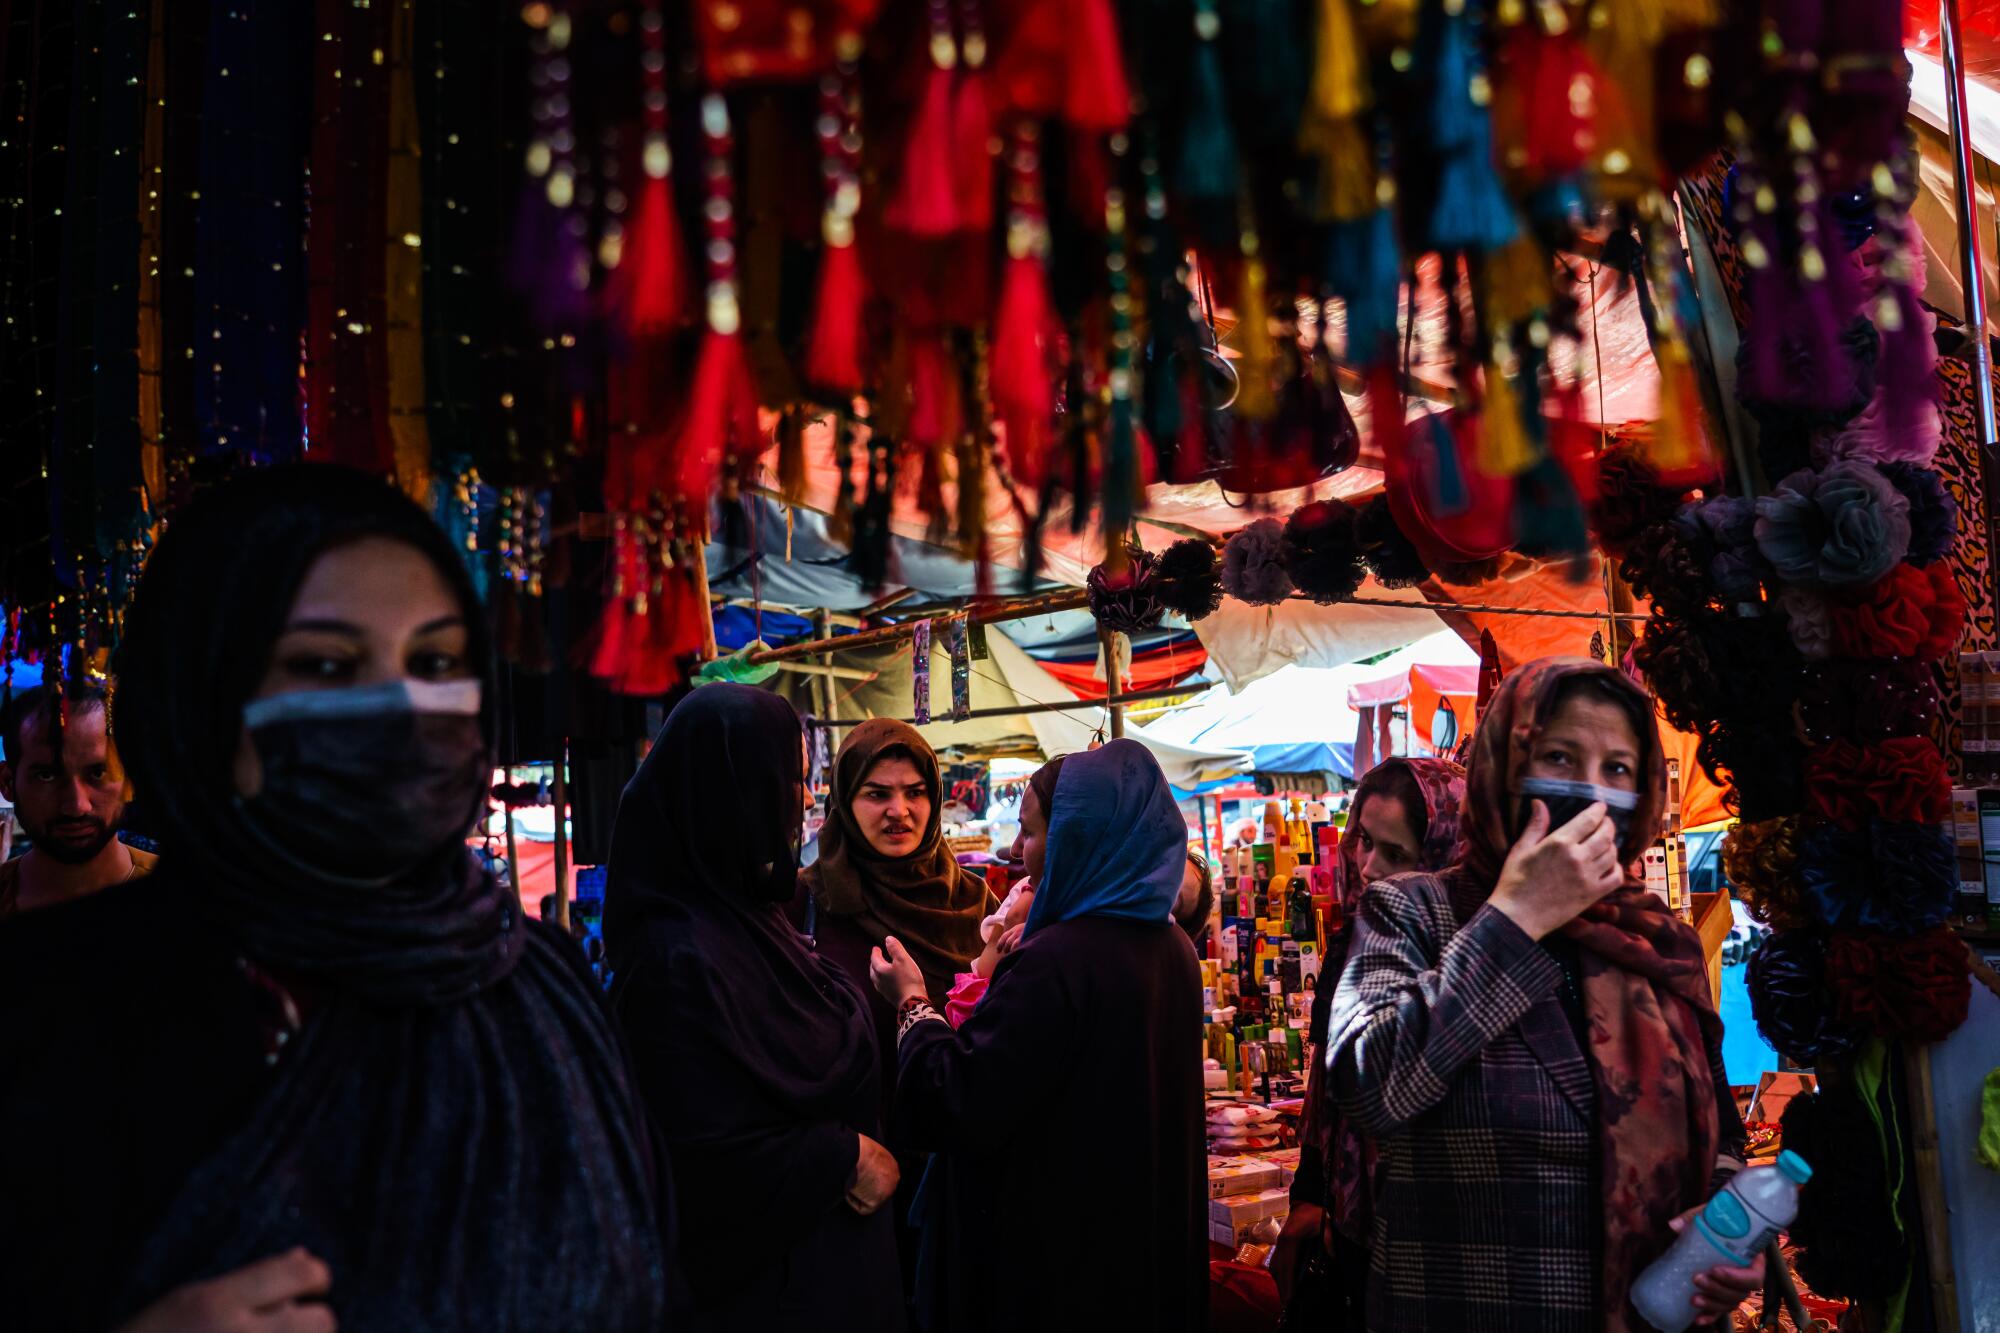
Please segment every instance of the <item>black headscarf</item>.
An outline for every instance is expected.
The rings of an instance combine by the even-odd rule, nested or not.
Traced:
[[[273,856],[245,822],[234,792],[233,764],[247,703],[265,672],[298,590],[315,561],[329,550],[368,537],[390,538],[415,548],[439,570],[465,611],[470,661],[485,666],[492,656],[486,621],[459,554],[424,511],[372,477],[342,468],[298,465],[249,472],[201,496],[177,513],[148,564],[118,652],[112,722],[122,759],[173,867],[200,884],[199,902],[267,962],[310,974],[330,974],[346,989],[390,1003],[460,1000],[513,969],[524,940],[519,901],[489,877],[475,874],[463,840],[485,802],[468,803],[464,830],[394,884],[364,894],[339,877],[313,878],[294,861]],[[482,726],[490,745],[493,728],[490,680],[482,698]]]
[[[878,1136],[879,1078],[875,1035],[865,997],[837,965],[818,956],[782,913],[795,885],[804,796],[799,718],[783,698],[742,686],[719,684],[700,688],[677,705],[622,798],[614,831],[606,896],[606,950],[614,968],[612,1007],[626,1034],[640,1088],[669,1148],[677,1190],[701,1201],[702,1225],[683,1229],[681,1258],[699,1303],[740,1300],[745,1286],[767,1280],[774,1258],[845,1209],[841,1201],[855,1161],[857,1133]]]
[[[787,700],[763,690],[721,684],[703,687],[678,703],[621,799],[609,863],[604,927],[617,1007],[624,987],[649,972],[670,978],[686,1009],[673,1034],[651,1034],[683,1045],[692,1071],[711,1058],[731,1060],[777,1103],[807,1118],[832,1116],[874,1073],[873,1031],[864,997],[839,967],[819,957],[782,913],[795,891],[804,794],[800,720]],[[689,1098],[703,1099],[702,1079],[690,1079]],[[654,1107],[673,1136],[678,1118]]]
[[[248,960],[313,981],[310,1014],[244,1118],[185,1182],[125,1276],[121,1316],[173,1288],[301,1244],[327,1262],[334,1276],[333,1304],[343,1329],[654,1328],[666,1288],[652,1162],[617,1040],[572,943],[522,915],[512,893],[478,871],[462,841],[478,811],[469,807],[460,837],[382,889],[362,892],[261,856],[242,825],[230,768],[244,712],[307,572],[322,553],[365,536],[401,540],[431,560],[465,609],[475,662],[488,660],[483,615],[457,554],[421,509],[377,480],[340,468],[310,464],[247,473],[203,495],[178,513],[148,564],[117,658],[113,720],[124,761],[162,836],[161,870]]]

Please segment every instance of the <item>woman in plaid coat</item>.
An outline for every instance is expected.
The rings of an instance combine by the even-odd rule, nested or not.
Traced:
[[[1456,864],[1443,872],[1397,874],[1368,888],[1329,1024],[1328,1070],[1341,1109],[1379,1145],[1366,1323],[1379,1333],[1432,1329],[1469,1333],[1647,1328],[1627,1302],[1627,1288],[1722,1177],[1739,1165],[1744,1132],[1721,1069],[1720,1034],[1698,937],[1634,880],[1629,867],[1658,834],[1665,803],[1664,762],[1648,697],[1623,674],[1582,658],[1532,662],[1502,683],[1474,737]],[[1717,1268],[1696,1279],[1704,1317],[1721,1317],[1762,1283],[1761,1259],[1755,1269]],[[1520,789],[1531,778],[1583,785],[1529,799]]]

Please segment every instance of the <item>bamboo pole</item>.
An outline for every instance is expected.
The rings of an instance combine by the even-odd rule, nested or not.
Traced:
[[[1904,1056],[1913,1132],[1913,1154],[1919,1206],[1923,1228],[1929,1280],[1937,1333],[1960,1333],[1959,1303],[1952,1263],[1948,1207],[1944,1189],[1930,1046],[1905,1046]]]
[[[1125,734],[1125,710],[1121,700],[1121,687],[1117,659],[1117,633],[1099,625],[1098,636],[1106,671],[1106,705],[1109,716],[1109,734],[1112,739],[1122,739]]]
[[[1059,703],[1028,703],[971,710],[962,718],[953,719],[948,714],[935,717],[930,725],[942,725],[957,721],[1063,712],[1072,712],[1105,707],[1101,700],[1078,699]],[[1178,697],[1187,697],[1199,692],[1184,685],[1162,687],[1123,695],[1121,701],[1125,704]],[[827,725],[838,727],[859,725],[865,718],[830,720]],[[902,718],[904,722],[917,725],[915,718]]]

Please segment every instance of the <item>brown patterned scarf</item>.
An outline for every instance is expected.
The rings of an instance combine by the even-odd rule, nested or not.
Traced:
[[[983,879],[959,866],[940,834],[941,780],[936,754],[915,728],[893,719],[873,719],[852,729],[836,754],[830,809],[820,837],[820,859],[801,874],[822,914],[853,917],[875,943],[892,934],[901,941],[922,970],[935,1003],[941,1004],[956,972],[967,971],[984,946],[978,924],[998,905]],[[931,795],[931,813],[919,848],[907,856],[889,859],[876,854],[853,819],[851,806],[863,782],[883,751],[900,746],[912,755]]]
[[[1603,1170],[1605,1238],[1603,1274],[1607,1330],[1644,1329],[1627,1304],[1629,1285],[1671,1238],[1668,1221],[1703,1201],[1715,1166],[1720,1130],[1706,1038],[1720,1035],[1699,937],[1629,874],[1626,883],[1563,928],[1579,944],[1590,1061],[1596,1082]],[[1515,777],[1528,762],[1534,741],[1551,719],[1563,684],[1582,674],[1599,674],[1633,699],[1642,717],[1653,717],[1653,701],[1624,674],[1586,658],[1557,657],[1530,662],[1503,681],[1478,725],[1468,770],[1461,862],[1447,876],[1489,894],[1515,837]],[[1659,836],[1665,808],[1665,762],[1655,726],[1641,731],[1640,803],[1621,851],[1630,863]]]

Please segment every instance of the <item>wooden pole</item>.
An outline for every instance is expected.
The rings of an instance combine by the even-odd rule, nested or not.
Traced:
[[[1109,731],[1112,739],[1124,738],[1125,732],[1125,713],[1121,698],[1121,687],[1117,658],[1117,633],[1100,626],[1098,636],[1104,660],[1106,676],[1106,704],[1109,716]]]
[[[505,843],[508,866],[508,879],[515,895],[519,899],[522,886],[520,881],[514,806],[509,802],[503,805],[505,824]],[[505,770],[507,786],[511,787],[514,782],[514,771],[509,767]]]
[[[719,656],[714,623],[714,613],[706,564],[707,534],[705,530],[702,542],[695,553],[694,570],[698,603],[701,607],[703,620],[702,627],[703,639],[700,660],[704,662],[715,660]]]
[[[840,636],[831,636],[753,652],[746,659],[754,665],[829,654],[836,651],[877,647],[905,642],[910,638],[914,622],[905,622]],[[1088,605],[1088,591],[1078,588],[1007,603],[973,604],[962,613],[968,625],[1024,618],[1057,611],[1080,609]]]
[[[1906,1046],[1903,1051],[1913,1126],[1913,1155],[1920,1214],[1923,1226],[1929,1281],[1937,1333],[1960,1333],[1959,1303],[1952,1263],[1947,1200],[1945,1195],[1937,1126],[1937,1114],[1929,1046]]]
[[[559,740],[554,764],[553,795],[555,820],[554,865],[557,911],[555,924],[566,934],[570,931],[570,910],[568,886],[568,809],[566,771],[567,737]]]

